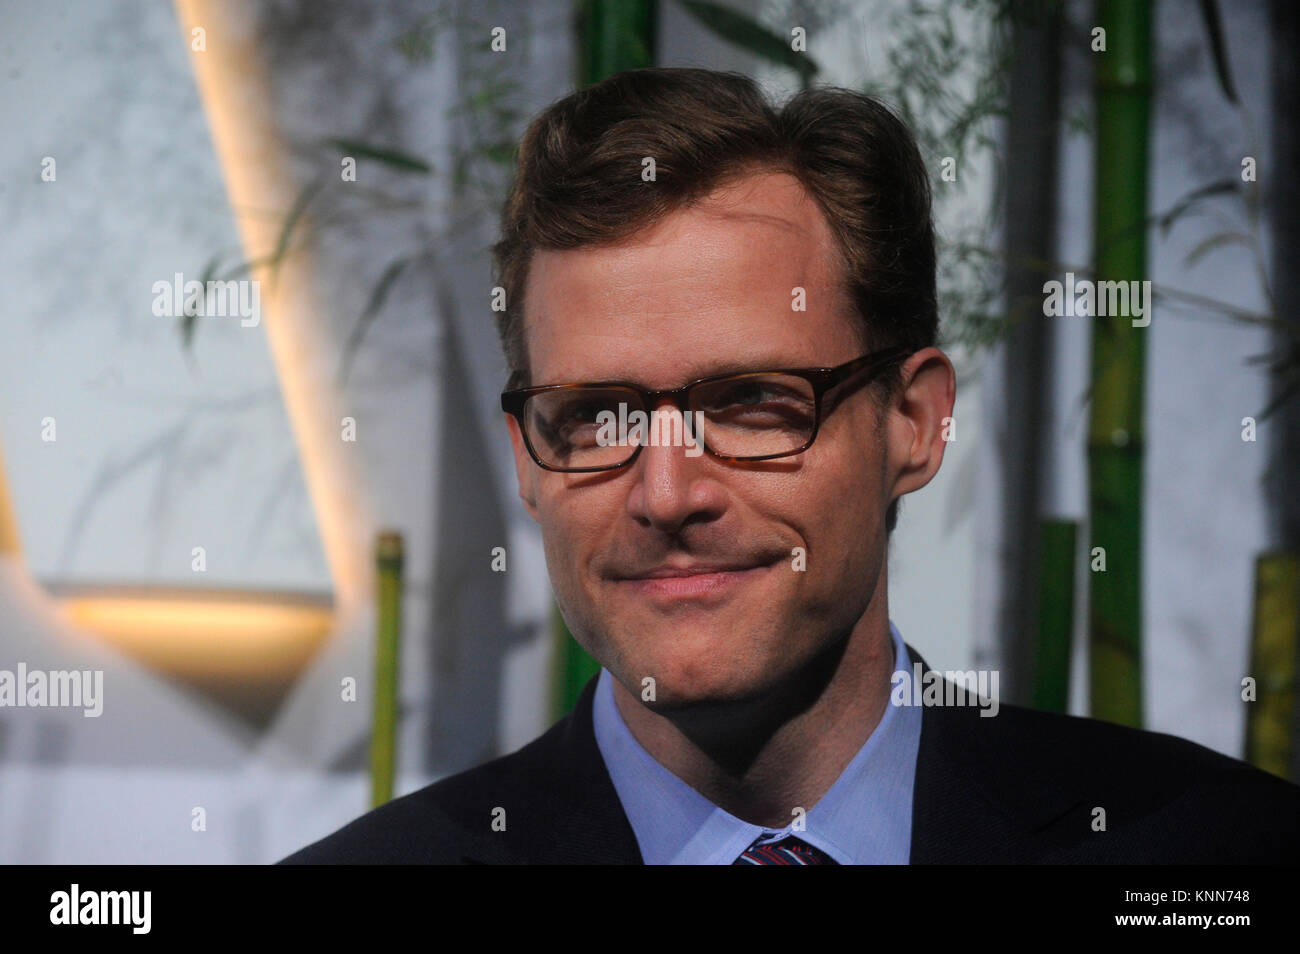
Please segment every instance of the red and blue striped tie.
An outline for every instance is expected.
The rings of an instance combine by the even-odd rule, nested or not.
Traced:
[[[779,841],[752,845],[732,864],[739,865],[833,865],[837,863],[824,852],[792,836],[789,836]]]

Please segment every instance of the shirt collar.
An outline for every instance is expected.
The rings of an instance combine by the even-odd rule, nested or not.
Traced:
[[[823,798],[783,830],[778,831],[747,823],[718,807],[658,763],[631,734],[615,704],[610,673],[602,669],[592,704],[596,742],[647,864],[730,864],[759,837],[781,838],[790,833],[825,852],[841,864],[906,864],[910,855],[913,789],[921,726],[921,707],[886,704],[881,721]],[[895,670],[911,676],[909,655],[900,633],[890,621]]]

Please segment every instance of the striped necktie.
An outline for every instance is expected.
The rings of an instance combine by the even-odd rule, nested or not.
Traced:
[[[824,852],[792,836],[788,836],[780,841],[759,845],[757,842],[749,847],[733,864],[738,865],[833,865],[837,863]]]

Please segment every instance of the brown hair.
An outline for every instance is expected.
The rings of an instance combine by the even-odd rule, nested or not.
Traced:
[[[851,302],[863,320],[860,328],[865,349],[901,346],[912,352],[936,343],[938,327],[935,281],[935,254],[929,179],[912,134],[883,104],[860,92],[824,86],[795,94],[778,112],[767,102],[757,84],[744,74],[689,68],[650,68],[622,72],[556,101],[531,121],[519,145],[516,175],[501,214],[501,237],[493,248],[497,283],[505,289],[506,308],[496,318],[513,388],[531,383],[523,321],[528,270],[534,249],[564,249],[616,243],[754,168],[786,172],[798,178],[821,208],[835,239]],[[638,188],[643,156],[655,159],[654,187]],[[897,366],[880,379],[886,393],[898,387]],[[892,531],[897,506],[891,506],[887,526]]]

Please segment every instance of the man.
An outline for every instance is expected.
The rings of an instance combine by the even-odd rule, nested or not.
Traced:
[[[664,68],[623,73],[553,104],[526,131],[495,254],[508,305],[500,327],[512,381],[503,397],[524,505],[541,526],[554,595],[575,638],[603,666],[570,715],[524,749],[396,800],[287,859],[292,862],[537,862],[775,864],[978,862],[1256,861],[1296,858],[1300,789],[1181,739],[1008,706],[921,705],[920,658],[888,620],[886,552],[901,496],[925,486],[939,469],[956,394],[952,364],[936,346],[935,256],[927,173],[909,131],[879,103],[848,90],[807,90],[776,112],[745,76]]]

